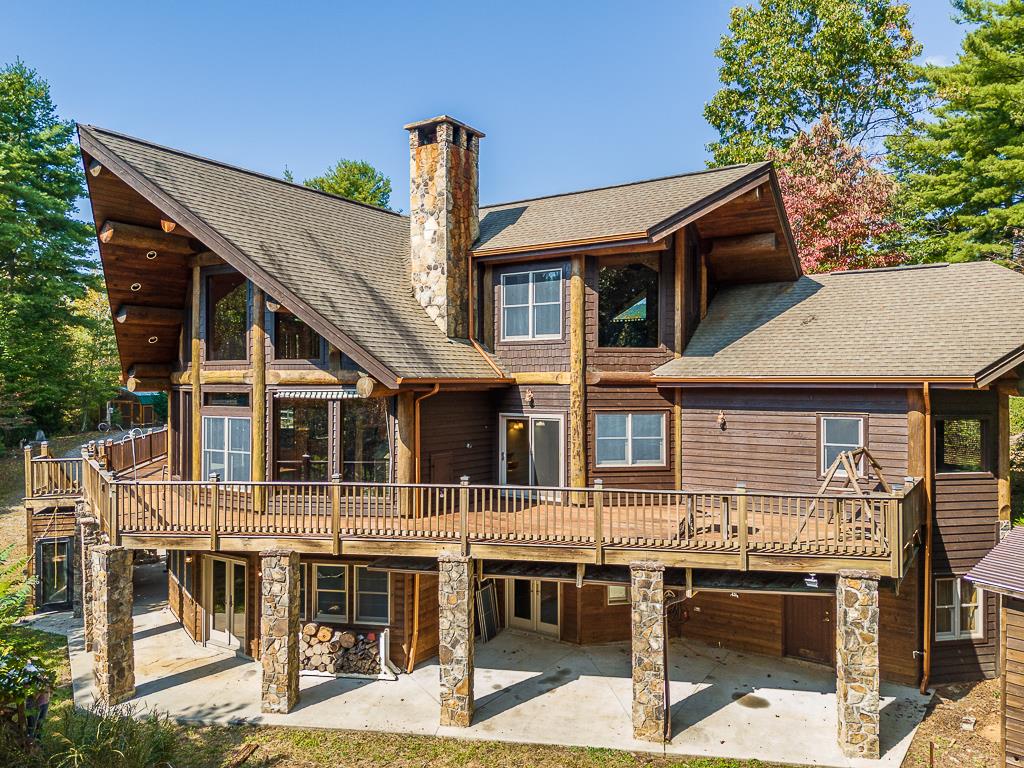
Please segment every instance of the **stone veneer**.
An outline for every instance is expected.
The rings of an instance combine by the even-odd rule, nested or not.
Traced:
[[[94,649],[94,677],[97,699],[107,707],[122,703],[133,697],[135,689],[132,606],[133,596],[133,552],[126,548],[98,544],[91,549],[92,588],[91,613],[93,623],[92,638]]]
[[[298,552],[276,550],[261,553],[261,627],[260,632],[262,675],[261,690],[261,708],[263,713],[287,713],[296,706],[299,698],[299,615],[301,571]]]
[[[837,697],[839,746],[847,757],[880,758],[879,649],[879,576],[863,571],[847,570],[839,572],[836,589],[837,595]]]
[[[479,233],[478,190],[478,159],[479,139],[482,134],[447,119],[438,119],[406,126],[410,131],[410,234],[411,280],[414,296],[438,327],[452,338],[468,338],[468,270],[469,250]]]
[[[74,616],[83,618],[83,629],[85,649],[88,652],[92,650],[92,625],[93,584],[91,563],[93,548],[101,543],[101,538],[99,521],[85,512],[86,506],[83,501],[76,505],[76,551],[75,555],[76,565],[76,598]]]
[[[471,724],[474,708],[474,624],[473,561],[468,557],[451,554],[439,556],[439,644],[441,725],[467,727]]]
[[[665,632],[665,610],[664,565],[654,562],[635,562],[630,565],[631,581],[632,670],[633,692],[632,720],[634,739],[660,743],[666,741],[667,731],[666,685],[667,651]]]

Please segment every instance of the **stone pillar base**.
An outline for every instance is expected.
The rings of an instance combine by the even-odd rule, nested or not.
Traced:
[[[261,657],[262,671],[261,694],[261,711],[265,713],[286,713],[295,707],[299,699],[299,602],[301,574],[298,553],[293,551],[271,551],[261,553]]]
[[[473,563],[469,557],[449,554],[439,557],[439,639],[441,726],[469,727],[474,711],[474,618]]]
[[[98,544],[91,549],[92,591],[93,595],[91,613],[93,625],[92,638],[94,649],[94,677],[97,699],[106,706],[112,706],[131,699],[135,691],[132,606],[133,602],[133,552],[124,548]]]
[[[878,575],[862,571],[840,571],[837,580],[837,631],[837,686],[838,742],[844,756],[875,759],[880,757],[879,731],[880,727],[878,632],[879,614]]]
[[[631,580],[631,600],[633,704],[632,709],[633,735],[638,740],[660,743],[666,742],[668,734],[668,717],[666,680],[667,660],[667,646],[665,634],[665,619],[664,565],[653,562],[639,562],[630,564]]]

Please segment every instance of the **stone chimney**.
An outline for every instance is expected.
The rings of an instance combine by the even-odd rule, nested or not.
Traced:
[[[478,166],[479,140],[484,134],[450,117],[443,115],[431,119],[406,125],[410,135],[410,216],[411,282],[414,295],[439,328],[452,338],[467,338],[469,334],[468,305],[468,278],[469,250],[479,233]]]

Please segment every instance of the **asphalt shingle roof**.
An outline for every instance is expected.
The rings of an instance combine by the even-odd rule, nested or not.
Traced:
[[[967,578],[983,586],[999,592],[1017,595],[1024,595],[1024,526],[1017,526],[1010,531],[1002,541],[968,572]]]
[[[993,263],[980,262],[859,271],[805,276],[794,282],[745,285],[719,290],[682,357],[658,367],[655,376],[675,378],[832,377],[976,377],[988,367],[1019,350],[1024,344],[1024,276]]]
[[[401,378],[493,378],[497,375],[481,354],[467,344],[449,340],[413,298],[409,278],[409,220],[405,216],[353,202],[269,177],[90,126],[80,126],[81,132],[104,147],[238,249],[251,262],[308,305],[315,312]]]
[[[517,250],[559,243],[622,238],[627,235],[646,236],[660,224],[742,179],[767,171],[769,162],[732,166],[646,181],[501,204],[481,208],[480,234],[474,247],[474,251]]]

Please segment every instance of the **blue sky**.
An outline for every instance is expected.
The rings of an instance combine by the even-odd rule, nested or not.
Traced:
[[[0,63],[19,56],[49,80],[60,114],[275,175],[288,166],[299,180],[320,172],[340,157],[368,160],[394,179],[393,206],[407,208],[408,148],[403,123],[447,112],[487,133],[481,149],[481,202],[488,203],[670,174],[703,167],[712,131],[701,116],[704,104],[718,88],[714,48],[727,26],[729,3],[722,0],[678,0],[674,2],[531,2],[500,3],[276,2],[51,2],[6,0],[0,32]],[[962,34],[947,0],[910,0],[917,35],[927,57],[944,64],[955,57]]]

